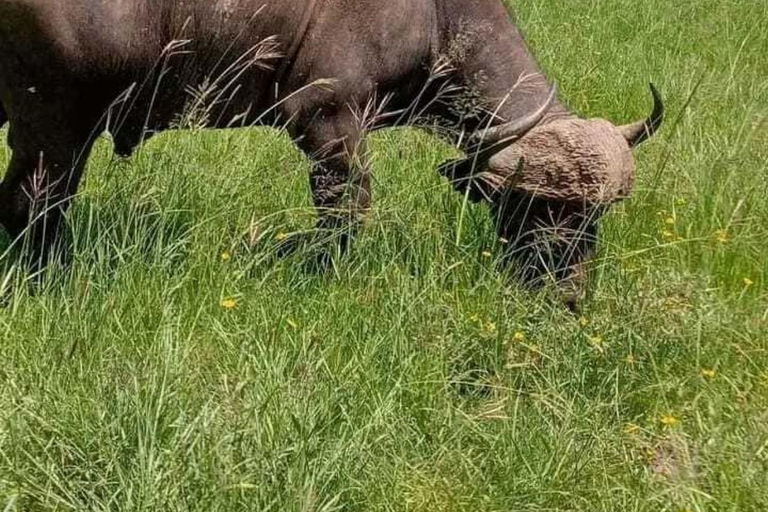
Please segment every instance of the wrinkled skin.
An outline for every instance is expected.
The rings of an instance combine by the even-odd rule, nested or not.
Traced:
[[[189,125],[221,128],[265,124],[285,127],[296,143],[313,161],[310,180],[320,228],[352,235],[370,206],[371,192],[364,134],[369,130],[428,119],[445,129],[472,134],[483,128],[503,126],[547,103],[550,87],[500,0],[320,0],[307,25],[302,24],[313,0],[120,0],[0,0],[0,126],[8,117],[12,160],[0,188],[0,224],[14,237],[26,232],[37,258],[44,259],[57,238],[63,216],[77,190],[94,139],[105,130],[112,134],[117,154],[127,156],[150,135],[171,128],[196,100],[206,115],[195,115]],[[500,233],[505,236],[517,229],[525,238],[528,220],[501,207],[497,197],[495,207]],[[556,97],[536,121],[541,124],[574,116]],[[580,252],[564,264],[572,268],[584,257]],[[365,112],[395,112],[399,115],[364,116]],[[208,95],[190,95],[193,90],[206,90]]]

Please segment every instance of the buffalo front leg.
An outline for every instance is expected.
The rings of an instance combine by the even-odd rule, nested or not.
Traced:
[[[347,154],[345,149],[343,153],[322,159],[313,164],[310,177],[310,181],[314,205],[318,215],[317,227],[319,231],[339,236],[345,244],[356,234],[363,222],[370,208],[371,197],[370,186],[370,174],[364,154]],[[356,145],[356,151],[362,149],[362,142]]]
[[[63,218],[79,185],[84,165],[92,143],[86,138],[81,144],[53,144],[49,146],[28,146],[15,137],[11,137],[13,154],[10,165],[0,188],[0,222],[13,238],[23,238],[34,265],[43,266],[49,256],[50,251],[59,238]]]
[[[312,160],[310,183],[313,201],[318,217],[315,232],[311,238],[314,243],[320,243],[325,257],[329,246],[339,246],[343,252],[348,249],[369,211],[371,202],[370,174],[364,134],[351,114],[315,123],[297,140],[298,145]]]

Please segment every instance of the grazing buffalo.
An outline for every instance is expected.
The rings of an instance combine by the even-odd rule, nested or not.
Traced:
[[[649,119],[618,127],[605,120],[581,120],[559,101],[501,0],[7,0],[0,0],[0,125],[9,120],[12,161],[0,188],[0,222],[13,237],[26,233],[37,256],[43,258],[56,239],[62,217],[78,187],[86,160],[96,137],[106,130],[112,134],[116,153],[127,156],[148,136],[166,129],[188,126],[228,127],[264,124],[284,127],[313,162],[311,185],[321,228],[351,234],[369,208],[371,197],[364,135],[374,128],[423,122],[444,133],[454,133],[467,158],[439,169],[469,200],[490,202],[501,237],[509,240],[509,253],[530,281],[547,274],[566,281],[593,250],[597,220],[607,205],[630,194],[635,170],[630,149],[654,134],[663,119],[663,105],[654,88],[655,107]]]

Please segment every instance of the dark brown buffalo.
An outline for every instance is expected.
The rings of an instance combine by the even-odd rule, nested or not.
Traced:
[[[628,194],[635,171],[629,149],[657,130],[663,113],[659,98],[651,120],[620,128],[605,121],[579,121],[555,96],[500,0],[0,0],[0,123],[10,120],[11,163],[0,189],[0,222],[13,237],[26,232],[38,256],[43,257],[57,236],[62,217],[76,191],[94,139],[105,130],[112,134],[117,154],[128,155],[149,135],[168,128],[190,126],[227,127],[263,124],[284,126],[300,148],[314,160],[311,183],[320,226],[350,232],[370,206],[370,186],[364,136],[369,129],[428,120],[435,126],[456,133],[469,158],[441,168],[471,200],[490,200],[501,235],[510,239],[510,254],[524,263],[531,280],[552,269],[562,279],[592,251],[596,213],[602,206]],[[542,257],[537,229],[565,226],[585,235],[548,244],[548,257]]]

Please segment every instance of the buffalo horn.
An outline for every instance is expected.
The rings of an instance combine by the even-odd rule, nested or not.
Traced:
[[[509,141],[520,138],[539,124],[551,106],[557,94],[557,87],[553,86],[546,101],[539,109],[523,118],[501,125],[482,130],[473,135],[473,139],[477,142],[485,144],[495,144],[500,142]]]
[[[644,142],[654,135],[662,125],[665,114],[665,107],[661,95],[655,86],[651,82],[650,86],[654,101],[653,111],[650,117],[646,120],[618,127],[619,130],[625,138],[631,148],[633,148]]]

